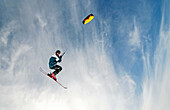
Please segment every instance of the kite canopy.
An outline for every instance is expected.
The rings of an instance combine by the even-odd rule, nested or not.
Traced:
[[[84,24],[86,24],[90,22],[94,17],[94,15],[92,14],[88,15],[82,22]]]

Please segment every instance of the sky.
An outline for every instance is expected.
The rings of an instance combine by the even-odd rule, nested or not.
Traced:
[[[0,90],[0,109],[3,110],[61,110],[170,110],[170,83],[168,78],[170,78],[170,28],[170,0],[130,0],[126,1],[122,0],[39,0],[1,0],[0,5]],[[63,52],[67,50],[60,64],[63,69],[57,76],[58,81],[69,88],[66,90],[52,80],[41,73],[38,68],[42,67],[47,72],[51,71],[48,67],[48,63],[50,56],[54,54],[58,48]],[[92,12],[95,18],[86,25],[82,24],[82,20]]]

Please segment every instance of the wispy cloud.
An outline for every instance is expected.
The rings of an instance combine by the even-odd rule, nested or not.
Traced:
[[[38,14],[36,14],[36,18],[37,18],[40,25],[42,29],[46,27],[45,26],[47,25],[47,22],[43,20],[43,18]]]
[[[169,81],[170,73],[169,75],[170,68],[169,70],[170,64],[170,57],[169,59],[170,53],[170,33],[170,29],[165,28],[170,25],[169,22],[164,22],[169,20],[170,18],[169,13],[167,13],[168,8],[169,10],[169,5],[167,8],[166,2],[168,2],[168,0],[163,4],[163,8],[166,9],[162,11],[162,20],[161,25],[159,38],[160,38],[159,42],[156,48],[156,50],[154,54],[154,64],[153,69],[147,67],[151,65],[149,57],[145,58],[149,60],[143,62],[145,62],[145,71],[146,77],[144,81],[143,88],[143,99],[142,110],[168,110],[170,107],[169,103],[170,101],[170,94],[169,96],[170,90],[170,85]],[[150,75],[151,74],[153,75]]]
[[[136,19],[134,17],[134,30],[129,33],[129,37],[130,37],[129,41],[129,45],[132,47],[131,51],[135,50],[139,48],[140,48],[141,43],[140,45],[141,41],[140,40],[140,34],[137,27],[136,23]]]
[[[17,64],[17,59],[18,61],[20,57],[24,55],[27,51],[31,49],[31,47],[27,45],[21,45],[18,49],[13,51],[11,54],[12,54],[10,59],[11,59],[10,63],[8,64],[10,65],[8,70],[9,72],[13,71],[15,70],[13,70],[16,64]]]
[[[11,33],[11,31],[12,33],[17,25],[18,24],[14,21],[13,21],[9,22],[10,23],[3,25],[5,26],[1,28],[0,33],[0,45],[2,46],[3,45],[7,45],[8,41],[8,38]]]

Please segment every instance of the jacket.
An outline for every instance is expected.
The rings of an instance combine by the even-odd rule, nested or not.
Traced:
[[[53,67],[57,65],[57,63],[62,61],[62,56],[59,56],[54,54],[54,56],[53,54],[49,60],[49,68],[52,69]]]

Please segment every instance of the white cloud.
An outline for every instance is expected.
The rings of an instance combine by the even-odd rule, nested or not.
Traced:
[[[38,14],[36,14],[36,16],[39,22],[41,27],[43,28],[41,29],[46,28],[44,27],[48,24],[44,21],[46,20],[42,20],[44,19]]]
[[[24,55],[27,51],[31,49],[31,47],[27,45],[21,45],[18,49],[13,51],[11,54],[11,61],[9,63],[10,67],[9,67],[8,71],[13,71],[14,68],[17,63],[17,61],[21,56],[25,56]]]
[[[140,41],[141,43],[140,39],[140,35],[136,24],[136,20],[134,18],[134,30],[129,33],[129,37],[130,37],[129,41],[129,45],[132,46],[132,51],[138,49],[136,48],[140,48]]]
[[[0,31],[0,45],[3,45],[1,44],[6,45],[7,45],[8,39],[9,36],[11,32],[13,32],[15,28],[17,25],[18,24],[14,21],[9,22],[7,25],[6,25],[3,27],[2,28]]]
[[[168,110],[170,107],[169,103],[170,101],[170,84],[169,80],[170,76],[170,68],[169,70],[170,64],[170,36],[170,29],[164,28],[168,25],[170,25],[170,24],[165,23],[164,21],[170,18],[170,17],[167,17],[165,18],[166,15],[170,15],[169,14],[168,12],[167,14],[165,10],[163,12],[161,26],[159,38],[159,42],[156,48],[154,55],[153,69],[147,67],[151,67],[151,63],[149,58],[147,54],[144,58],[146,60],[144,61],[145,65],[144,72],[146,76],[143,86],[143,99],[142,110]],[[168,7],[163,7],[166,9],[167,8],[168,10]],[[166,3],[165,4],[166,6]]]

